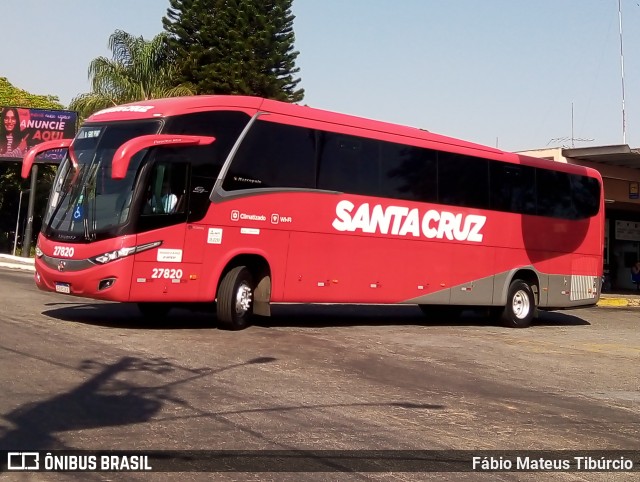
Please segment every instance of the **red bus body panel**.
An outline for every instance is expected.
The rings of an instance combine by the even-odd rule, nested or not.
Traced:
[[[465,296],[473,293],[479,282],[526,267],[546,276],[568,277],[575,276],[602,276],[604,206],[601,194],[599,215],[578,221],[434,204],[316,191],[286,190],[230,196],[213,201],[205,218],[196,223],[187,223],[115,239],[85,244],[68,244],[51,241],[40,235],[37,246],[50,261],[36,260],[36,282],[41,289],[56,291],[56,283],[70,283],[71,294],[118,301],[206,302],[214,300],[221,273],[236,256],[257,255],[267,261],[271,276],[271,302],[407,303],[442,292],[436,302],[465,304]],[[249,114],[269,112],[261,119],[368,137],[536,167],[549,167],[552,161],[529,158],[411,128],[262,99],[237,96],[204,96],[143,102],[104,110],[89,117],[88,122],[144,119],[217,109],[240,110]],[[93,265],[82,271],[59,270],[53,264],[60,249],[74,247],[70,260],[84,260],[108,251],[160,241],[161,246],[102,265]],[[373,212],[387,213],[398,207],[414,214],[413,222],[406,225],[408,217],[398,220],[394,235],[393,218],[386,234],[371,219]],[[341,231],[338,205],[342,202],[351,202],[350,220],[359,212],[359,222],[371,228]],[[553,162],[552,169],[596,178],[603,185],[597,170]],[[117,280],[112,287],[101,292],[96,288],[101,280],[112,277]],[[485,304],[500,304],[498,285]],[[552,289],[551,279],[541,280],[542,290]],[[443,213],[452,222],[442,228]],[[180,279],[172,278],[180,270]]]

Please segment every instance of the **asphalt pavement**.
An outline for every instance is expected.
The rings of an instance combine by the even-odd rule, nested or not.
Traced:
[[[447,461],[464,449],[480,455],[489,450],[546,450],[564,454],[587,450],[640,450],[640,414],[637,361],[640,354],[640,334],[635,309],[591,308],[561,312],[543,312],[530,329],[516,330],[491,325],[483,316],[468,313],[458,318],[427,318],[414,306],[337,306],[277,305],[270,319],[259,319],[255,325],[239,332],[217,329],[214,315],[175,309],[162,321],[141,316],[134,304],[96,301],[40,291],[34,285],[32,272],[1,268],[0,276],[3,310],[0,319],[0,450],[23,451],[84,450],[277,451],[272,460],[289,465],[286,472],[258,472],[271,462],[259,460],[250,468],[246,459],[231,462],[239,472],[196,472],[141,474],[81,473],[0,475],[3,480],[73,481],[78,480],[274,481],[379,480],[410,481],[437,480],[518,482],[544,480],[559,482],[635,480],[632,473],[410,473],[387,456],[392,465],[373,467],[381,472],[364,473],[321,455],[318,451],[340,451],[352,460],[361,460],[365,451],[387,451],[394,460],[399,451],[448,450]],[[303,471],[298,459],[279,456],[293,452],[313,458],[317,472]]]

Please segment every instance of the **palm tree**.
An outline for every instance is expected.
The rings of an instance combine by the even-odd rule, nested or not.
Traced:
[[[88,74],[92,87],[92,92],[81,94],[73,99],[70,105],[70,109],[78,111],[81,117],[86,117],[101,109],[125,103],[155,98],[171,97],[185,95],[194,95],[195,89],[189,84],[176,85],[174,81],[174,63],[166,41],[167,34],[160,33],[148,42],[142,36],[138,37],[117,29],[109,38],[109,47],[113,54],[111,60],[104,57],[95,58],[89,66]]]

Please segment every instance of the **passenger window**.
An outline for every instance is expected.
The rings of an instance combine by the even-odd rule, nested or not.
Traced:
[[[529,166],[517,165],[500,162],[491,162],[490,167],[490,208],[494,210],[524,214],[536,214],[535,181],[535,169]]]
[[[366,138],[326,132],[321,155],[318,176],[318,188],[322,189],[363,195],[380,196],[379,162],[380,158],[379,149],[381,142]]]
[[[382,146],[381,167],[382,184],[381,195],[386,197],[421,202],[437,202],[438,197],[437,174],[437,151],[387,142]]]
[[[584,176],[572,175],[571,180],[573,199],[578,218],[582,219],[594,216],[598,213],[600,206],[600,186],[597,179]]]
[[[438,158],[438,170],[439,202],[456,206],[479,208],[489,208],[489,188],[488,161],[484,159],[445,152],[440,152]]]
[[[573,202],[571,190],[570,175],[566,173],[542,169],[538,169],[536,174],[537,194],[537,215],[571,219],[576,219],[577,217],[575,208]]]
[[[263,121],[257,121],[252,127],[242,143],[232,162],[223,182],[223,188],[228,191],[247,189],[274,188],[296,188],[311,189],[315,188],[315,166],[316,136],[314,130],[300,127],[279,124]]]

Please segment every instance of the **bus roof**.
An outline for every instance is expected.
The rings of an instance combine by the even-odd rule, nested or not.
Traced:
[[[587,167],[568,164],[511,153],[487,146],[433,133],[423,129],[375,120],[284,102],[259,97],[235,95],[199,95],[148,100],[111,107],[92,114],[86,121],[90,123],[149,119],[166,117],[223,108],[246,111],[251,114],[260,111],[345,126],[421,140],[442,145],[443,150],[454,151],[464,148],[466,155],[473,155],[473,150],[479,156],[520,164],[526,164],[534,167],[551,168],[561,171],[601,178],[598,171]]]

